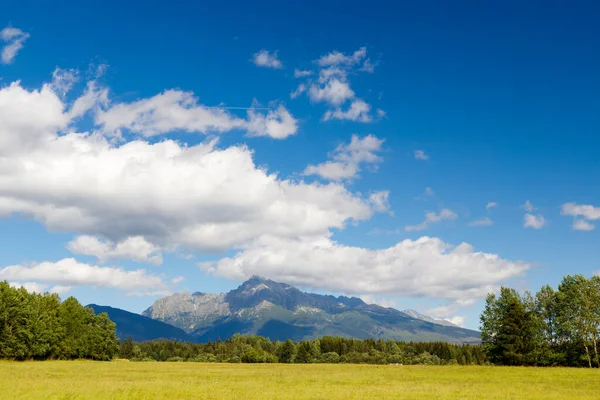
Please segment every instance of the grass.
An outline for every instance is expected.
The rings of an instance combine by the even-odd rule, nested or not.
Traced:
[[[0,399],[240,399],[245,400],[262,399],[458,399],[599,399],[600,370],[556,368],[431,366],[314,365],[165,363],[47,361],[43,362],[0,362]]]

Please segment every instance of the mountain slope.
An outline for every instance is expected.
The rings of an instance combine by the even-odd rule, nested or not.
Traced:
[[[87,306],[93,309],[96,314],[106,312],[111,320],[116,323],[116,330],[117,336],[121,339],[125,339],[131,336],[134,341],[145,341],[157,339],[166,339],[184,341],[195,341],[198,339],[189,335],[183,330],[174,326],[137,314],[120,309],[106,306],[102,306],[91,304]]]
[[[179,327],[199,341],[225,339],[234,333],[257,334],[276,340],[292,339],[299,340],[331,335],[358,338],[385,338],[409,341],[444,341],[456,343],[476,343],[480,341],[480,332],[461,328],[445,321],[438,321],[424,315],[407,313],[393,309],[365,303],[360,299],[353,297],[323,295],[303,292],[294,287],[255,276],[227,294],[179,293],[157,300],[143,315]]]
[[[454,324],[451,322],[446,320],[440,319],[435,319],[429,316],[410,309],[408,309],[401,311],[404,313],[412,317],[417,319],[434,323],[441,325],[448,326],[456,327],[459,325]]]

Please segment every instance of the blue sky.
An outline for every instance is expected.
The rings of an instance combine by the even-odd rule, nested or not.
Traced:
[[[599,232],[594,226],[600,219],[600,74],[598,5],[593,2],[506,2],[486,5],[479,2],[374,2],[368,8],[358,2],[258,3],[111,2],[89,5],[73,2],[0,5],[1,53],[0,77],[0,279],[79,298],[81,302],[113,305],[139,313],[159,297],[174,291],[226,292],[254,273],[320,292],[353,295],[400,308],[412,308],[476,328],[484,294],[504,284],[535,291],[543,284],[555,285],[568,273],[592,274],[600,270]]]

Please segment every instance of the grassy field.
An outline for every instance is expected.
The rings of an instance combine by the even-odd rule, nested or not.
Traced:
[[[429,366],[318,365],[292,365],[204,364],[198,363],[62,362],[0,362],[0,399],[239,399],[483,399],[599,399],[600,370],[553,368]]]

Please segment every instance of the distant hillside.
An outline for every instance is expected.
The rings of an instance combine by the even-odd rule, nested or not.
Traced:
[[[365,303],[360,299],[352,297],[323,295],[303,292],[294,287],[255,276],[227,294],[177,293],[158,300],[142,314],[147,317],[179,327],[196,340],[201,341],[225,339],[235,333],[256,334],[276,340],[292,339],[297,340],[310,339],[327,335],[358,338],[385,338],[408,341],[443,341],[455,343],[480,343],[480,332],[458,327],[446,321],[438,321],[410,310],[412,315],[393,309]]]
[[[116,323],[116,334],[121,339],[125,339],[131,336],[136,342],[158,339],[166,339],[184,341],[196,341],[195,337],[188,334],[181,329],[165,323],[137,314],[116,308],[91,304],[87,306],[93,309],[96,314],[106,312],[111,320]]]

